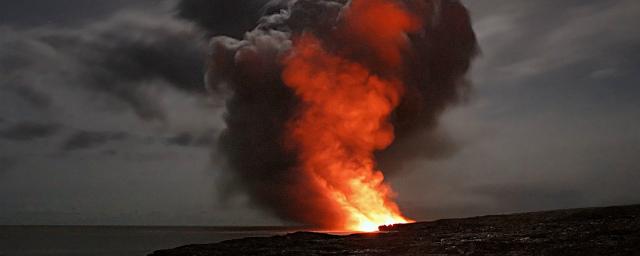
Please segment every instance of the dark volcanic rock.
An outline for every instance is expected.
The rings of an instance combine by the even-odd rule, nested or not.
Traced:
[[[302,232],[268,238],[249,238],[206,245],[192,245],[169,250],[157,251],[151,256],[258,255],[390,255],[394,256],[411,255],[640,255],[640,205],[632,206],[567,210],[497,216],[489,216],[464,219],[454,219],[381,227],[385,232],[339,236],[315,233]]]

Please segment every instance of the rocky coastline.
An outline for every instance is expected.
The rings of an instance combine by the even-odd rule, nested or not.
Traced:
[[[395,256],[416,255],[640,255],[640,205],[578,209],[477,217],[461,219],[453,219],[380,227],[381,232],[348,235],[344,236],[307,232],[300,232],[265,238],[248,238],[203,245],[189,245],[173,249],[156,251],[150,256],[184,256],[287,255],[391,255]]]

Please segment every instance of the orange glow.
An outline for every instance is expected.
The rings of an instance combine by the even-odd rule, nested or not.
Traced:
[[[381,61],[388,65],[398,65],[401,61],[401,50],[405,45],[407,39],[405,32],[415,31],[420,28],[421,23],[417,17],[408,13],[402,7],[398,5],[399,1],[381,0],[354,0],[345,15],[345,24],[341,27],[342,33],[347,34],[356,39],[353,43],[357,45],[363,44],[371,49]]]
[[[394,128],[387,119],[400,102],[404,87],[400,80],[388,75],[382,77],[369,70],[365,65],[330,52],[323,45],[315,36],[307,33],[296,40],[292,52],[284,62],[283,81],[294,90],[301,101],[302,106],[297,116],[289,124],[288,140],[299,152],[299,168],[308,175],[332,205],[328,205],[342,214],[333,221],[335,228],[354,231],[378,231],[378,226],[410,222],[411,220],[403,216],[393,199],[394,193],[389,185],[385,183],[383,174],[376,168],[374,152],[388,147],[394,141]],[[354,0],[347,14],[341,31],[349,30],[357,40],[364,40],[369,48],[378,55],[375,59],[387,67],[400,64],[406,33],[416,29],[417,25],[413,17],[392,1],[378,0]]]

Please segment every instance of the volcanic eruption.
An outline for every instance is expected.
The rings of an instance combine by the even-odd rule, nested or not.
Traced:
[[[242,188],[254,202],[283,219],[320,228],[360,231],[376,231],[378,226],[412,221],[403,215],[394,200],[395,193],[385,181],[383,167],[393,167],[398,161],[406,161],[413,157],[431,157],[441,144],[434,143],[438,117],[449,106],[459,101],[465,94],[468,84],[464,77],[477,50],[475,37],[466,8],[459,1],[435,0],[294,0],[269,2],[263,9],[264,15],[255,29],[246,33],[242,40],[219,36],[212,39],[209,63],[208,84],[211,91],[227,94],[226,129],[221,136],[219,148],[227,158],[228,170],[223,178],[223,188]]]

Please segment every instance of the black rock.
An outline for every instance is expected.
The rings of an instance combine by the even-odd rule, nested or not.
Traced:
[[[267,238],[247,238],[206,245],[192,245],[173,249],[154,252],[151,256],[260,255],[388,255],[396,256],[413,255],[640,255],[640,205],[630,206],[565,210],[507,215],[478,217],[463,219],[452,219],[381,227],[382,232],[341,236],[315,233],[301,232]]]

